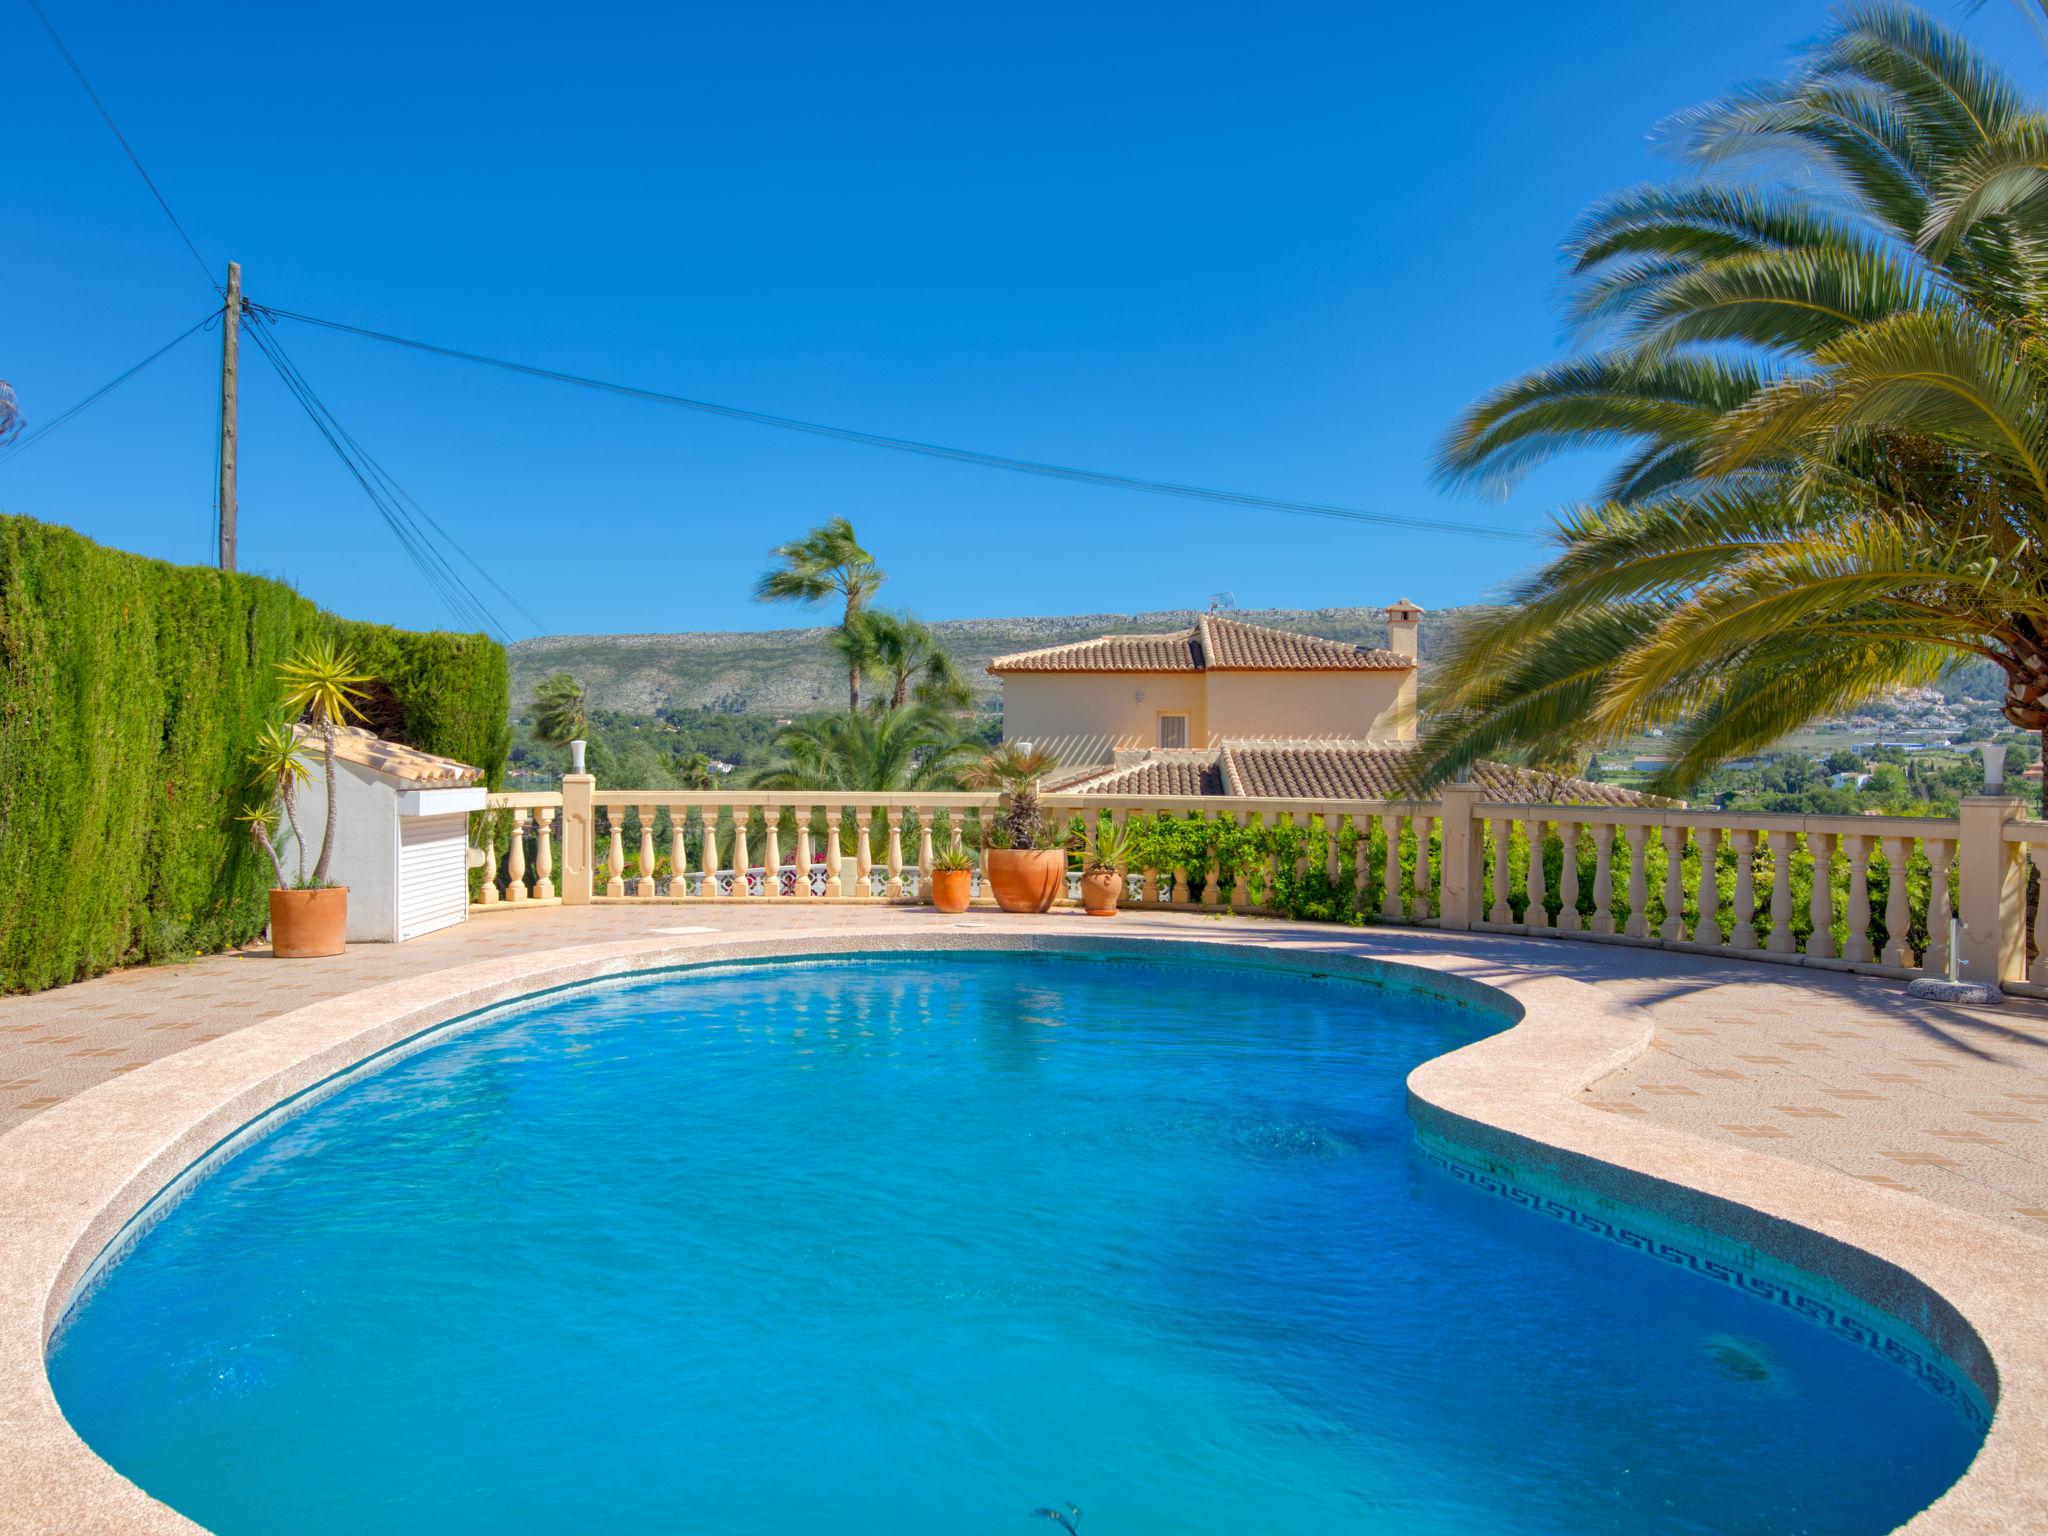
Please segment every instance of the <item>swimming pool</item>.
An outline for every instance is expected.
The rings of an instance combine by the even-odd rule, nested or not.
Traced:
[[[714,970],[550,996],[394,1064],[276,1128],[191,1190],[105,1277],[52,1346],[50,1378],[87,1443],[155,1495],[217,1531],[1029,1531],[1034,1506],[1079,1504],[1088,1532],[1877,1532],[1929,1503],[1968,1464],[1982,1425],[1877,1353],[1764,1300],[1498,1198],[1415,1144],[1401,1085],[1413,1065],[1502,1026],[1495,1016],[1348,980],[1113,960],[958,954]]]

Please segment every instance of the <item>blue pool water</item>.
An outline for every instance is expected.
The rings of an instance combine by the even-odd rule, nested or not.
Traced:
[[[1930,1501],[1964,1469],[1982,1434],[1960,1411],[1864,1345],[1712,1280],[1482,1192],[1421,1153],[1403,1105],[1411,1067],[1500,1026],[1491,1016],[1350,981],[1113,961],[957,955],[726,969],[551,997],[392,1065],[270,1132],[200,1183],[110,1271],[57,1340],[49,1367],[62,1407],[90,1445],[145,1488],[219,1533],[1052,1533],[1034,1506],[1078,1504],[1087,1536],[1884,1532]]]

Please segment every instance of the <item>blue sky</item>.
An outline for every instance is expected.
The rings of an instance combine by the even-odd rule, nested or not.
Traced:
[[[1445,426],[1477,393],[1558,352],[1555,247],[1576,213],[1607,190],[1666,172],[1649,135],[1664,114],[1780,67],[1827,15],[1806,0],[1690,4],[790,6],[207,7],[45,0],[46,8],[212,266],[240,259],[251,299],[560,368],[802,418],[1127,474],[1531,530],[1596,479],[1593,461],[1554,464],[1501,503],[1436,489],[1427,466]],[[747,597],[766,548],[830,514],[847,514],[892,575],[887,597],[933,618],[1195,606],[1227,588],[1243,607],[1475,600],[1514,573],[1534,549],[1425,531],[1337,524],[1005,475],[636,404],[293,326],[283,339],[341,422],[552,632],[766,628],[804,620]],[[24,6],[0,6],[0,78],[12,147],[0,194],[7,294],[0,363],[33,427],[196,321],[212,300],[203,279]],[[0,470],[0,505],[168,560],[209,560],[217,337],[203,334]],[[428,628],[450,619],[266,365],[244,348],[241,561],[348,615]],[[2026,80],[2039,75],[2039,50],[2009,6],[1958,20]],[[536,631],[494,599],[513,637]]]

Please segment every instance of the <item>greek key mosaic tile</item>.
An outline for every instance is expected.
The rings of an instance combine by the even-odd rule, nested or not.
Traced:
[[[1724,1239],[1653,1214],[1575,1194],[1565,1186],[1499,1165],[1429,1134],[1418,1132],[1417,1145],[1427,1163],[1459,1182],[1548,1218],[1780,1306],[1878,1355],[1911,1374],[1975,1426],[1988,1426],[1990,1415],[1985,1399],[1960,1368],[1906,1324],[1853,1299],[1823,1280]]]

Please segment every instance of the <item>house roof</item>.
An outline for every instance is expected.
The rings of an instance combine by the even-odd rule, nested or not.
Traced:
[[[410,784],[436,788],[465,787],[482,781],[483,769],[446,757],[432,754],[401,743],[385,740],[364,729],[344,726],[336,731],[335,755],[338,760],[347,761]],[[311,755],[319,752],[320,740],[318,731],[303,725],[296,728],[298,738]]]
[[[1230,793],[1244,796],[1325,799],[1405,799],[1413,792],[1404,777],[1410,749],[1369,747],[1355,742],[1283,743],[1233,740],[1224,742],[1219,758]],[[1634,790],[1509,765],[1485,762],[1475,764],[1470,777],[1488,800],[1522,802],[1567,802],[1600,806],[1636,806],[1667,803]]]
[[[1229,739],[1213,753],[1157,757],[1121,767],[1101,767],[1046,784],[1047,793],[1237,796],[1337,800],[1403,800],[1413,793],[1403,773],[1412,748],[1372,746],[1358,740],[1292,741]],[[1672,803],[1634,790],[1484,761],[1474,766],[1472,778],[1486,800],[1618,807],[1663,805]]]
[[[996,657],[986,669],[992,674],[1039,672],[1353,671],[1411,670],[1415,659],[1386,649],[1363,647],[1275,629],[1206,613],[1192,629],[1163,634],[1112,636]]]

